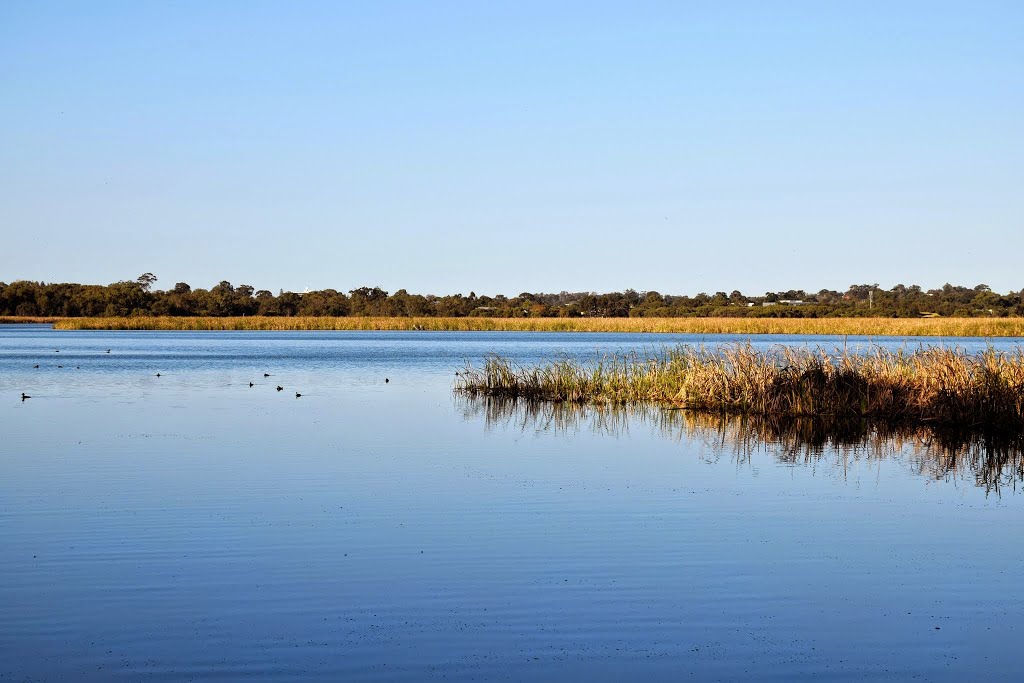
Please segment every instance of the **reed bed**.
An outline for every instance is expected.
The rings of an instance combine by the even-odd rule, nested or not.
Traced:
[[[895,424],[926,424],[957,428],[1024,429],[1024,348],[1008,353],[989,350],[974,355],[947,348],[923,348],[915,352],[890,351],[877,347],[868,353],[826,352],[821,349],[780,347],[762,352],[743,344],[715,351],[682,346],[652,355],[609,356],[585,363],[564,359],[526,368],[496,356],[488,357],[480,367],[470,365],[457,376],[455,391],[468,395],[574,403],[619,404],[653,403],[706,412],[793,418],[865,419]]]
[[[55,329],[78,330],[349,330],[494,331],[667,333],[766,335],[816,335],[982,337],[1024,337],[1024,318],[940,318],[918,319],[868,318],[499,318],[473,317],[272,317],[262,316],[240,317],[138,317],[75,318],[58,319],[54,325]]]
[[[21,316],[0,316],[0,324],[52,324],[62,319],[58,317]]]

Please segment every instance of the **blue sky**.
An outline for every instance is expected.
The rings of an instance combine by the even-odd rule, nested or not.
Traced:
[[[425,293],[651,289],[669,293],[844,288],[853,283],[988,284],[999,292],[1024,289],[1024,2],[390,3],[178,2],[0,2],[0,278],[108,283],[152,270],[161,289],[181,280],[205,288],[223,279],[276,291],[371,286]]]

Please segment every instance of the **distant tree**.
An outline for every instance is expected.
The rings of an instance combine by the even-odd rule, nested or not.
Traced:
[[[158,279],[156,276],[149,272],[140,275],[137,279],[137,282],[143,291],[146,292],[150,291],[151,287]]]
[[[279,314],[285,316],[295,316],[301,303],[301,298],[299,294],[290,292],[282,292],[278,298],[278,302]]]
[[[349,292],[350,296],[350,301],[349,305],[351,313],[355,315],[364,315],[368,316],[379,315],[386,315],[385,311],[386,307],[385,303],[388,297],[388,293],[384,290],[378,287],[360,287]]]

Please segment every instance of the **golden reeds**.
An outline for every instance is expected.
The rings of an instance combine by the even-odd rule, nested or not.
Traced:
[[[52,324],[62,319],[57,317],[25,316],[0,316],[0,324]]]
[[[923,319],[861,318],[544,318],[430,317],[201,317],[139,316],[110,318],[68,318],[58,320],[54,326],[59,329],[160,330],[355,330],[492,331],[669,333],[756,335],[769,334],[888,336],[1012,337],[1024,336],[1024,318],[945,318]]]
[[[1018,430],[1024,428],[1024,348],[1008,353],[991,350],[972,355],[950,348],[925,348],[912,352],[875,349],[867,353],[827,353],[821,349],[778,347],[765,353],[745,344],[714,351],[682,347],[647,356],[635,354],[602,357],[586,363],[565,359],[525,368],[497,356],[488,357],[481,367],[469,366],[457,378],[456,390],[462,394],[574,403],[632,404],[649,402],[689,409],[727,414],[872,420],[904,424],[930,424],[961,428],[981,427]]]

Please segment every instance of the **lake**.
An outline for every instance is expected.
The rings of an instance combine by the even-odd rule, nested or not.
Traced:
[[[992,463],[984,443],[952,456],[913,436],[808,443],[663,410],[618,411],[493,404],[452,395],[454,371],[493,352],[527,363],[688,343],[711,347],[745,338],[620,334],[364,332],[58,332],[43,326],[0,326],[0,680],[567,680],[791,680],[802,677],[831,680],[1020,680],[1019,641],[1024,632],[1024,502],[1018,453]],[[971,350],[1017,347],[1024,339],[912,339],[907,348],[939,343]],[[757,348],[780,343],[866,348],[870,339],[753,337]]]

